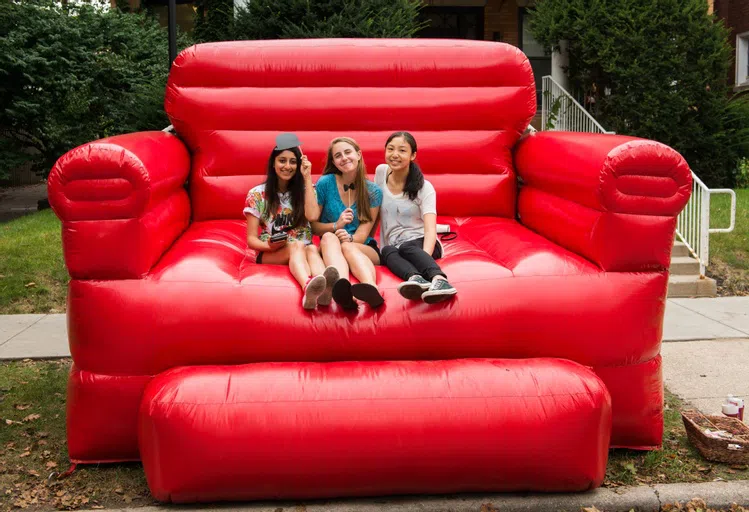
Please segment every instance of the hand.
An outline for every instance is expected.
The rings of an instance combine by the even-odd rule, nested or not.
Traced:
[[[311,163],[308,159],[306,155],[302,155],[301,162],[301,166],[300,170],[302,175],[305,180],[311,180]]]
[[[343,243],[352,242],[352,238],[350,234],[344,229],[341,228],[336,231],[335,234],[338,238],[341,243]]]
[[[354,221],[354,214],[352,208],[346,208],[341,214],[336,222],[337,226],[344,226]]]
[[[270,250],[270,252],[274,252],[284,247],[287,243],[288,238],[280,241],[274,242],[272,242],[269,238],[268,243]]]

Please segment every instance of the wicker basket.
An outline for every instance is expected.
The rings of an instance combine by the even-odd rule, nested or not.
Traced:
[[[749,427],[738,419],[722,416],[707,416],[695,410],[682,411],[682,418],[689,440],[707,460],[732,464],[749,464]],[[714,431],[722,430],[732,435],[731,439],[722,439],[711,437],[705,434],[705,428]]]

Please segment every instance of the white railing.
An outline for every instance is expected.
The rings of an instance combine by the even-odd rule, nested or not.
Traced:
[[[685,207],[678,216],[676,234],[687,247],[692,255],[700,262],[700,276],[705,276],[705,269],[709,263],[709,233],[725,233],[733,231],[735,223],[736,207],[736,196],[734,191],[730,189],[710,189],[692,172],[693,183],[691,196]],[[731,198],[730,224],[728,228],[710,228],[710,201],[712,196],[718,194],[728,194]]]
[[[710,189],[692,172],[693,183],[691,196],[686,206],[678,216],[676,234],[688,248],[690,252],[700,263],[700,275],[705,276],[705,269],[709,262],[709,233],[729,233],[735,228],[736,200],[735,192],[730,189]],[[541,130],[570,131],[610,134],[615,133],[606,130],[563,88],[549,76],[544,76],[542,84],[542,119]],[[710,198],[717,194],[728,194],[731,198],[730,224],[728,228],[710,228]]]
[[[542,81],[542,130],[568,131],[598,133],[614,133],[605,130],[586,109],[579,104],[568,92],[549,76],[543,76]]]

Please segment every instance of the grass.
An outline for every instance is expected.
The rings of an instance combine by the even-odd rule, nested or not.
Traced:
[[[62,253],[60,222],[51,210],[45,210],[40,212],[25,216],[0,225],[0,314],[64,312],[67,289],[68,275],[64,265]]]
[[[141,464],[97,465],[81,466],[69,478],[46,480],[52,471],[64,471],[68,466],[65,439],[65,387],[71,360],[51,361],[27,361],[0,363],[0,417],[4,425],[0,429],[0,511],[19,509],[41,510],[87,508],[119,508],[155,504],[150,497]],[[720,478],[727,480],[749,478],[749,471],[744,467],[731,467],[707,462],[688,444],[679,413],[683,405],[677,397],[667,393],[665,417],[664,447],[661,451],[642,452],[627,450],[611,450],[605,486],[614,488],[626,485],[710,481]]]
[[[662,450],[643,452],[628,450],[611,450],[604,487],[613,487],[643,484],[680,483],[713,481],[718,478],[725,480],[749,479],[749,468],[745,466],[732,466],[707,461],[689,444],[680,413],[685,405],[678,397],[666,391],[664,418],[664,437]]]
[[[749,189],[736,189],[737,202],[735,226],[734,231],[730,233],[715,233],[710,235],[710,261],[707,273],[718,281],[720,295],[749,295]],[[726,195],[720,194],[711,199],[711,227],[716,228],[728,227],[730,222],[730,198]]]
[[[46,479],[53,472],[64,472],[68,467],[65,428],[65,398],[67,378],[71,363],[69,359],[57,361],[26,361],[0,364],[0,485],[0,511],[7,511],[17,509],[42,510],[58,510],[125,507],[152,504],[141,464],[97,465],[82,466],[65,479]]]

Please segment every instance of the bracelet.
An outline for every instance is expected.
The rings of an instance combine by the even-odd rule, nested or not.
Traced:
[[[334,221],[333,226],[333,232],[336,232],[337,230],[337,221]]]

